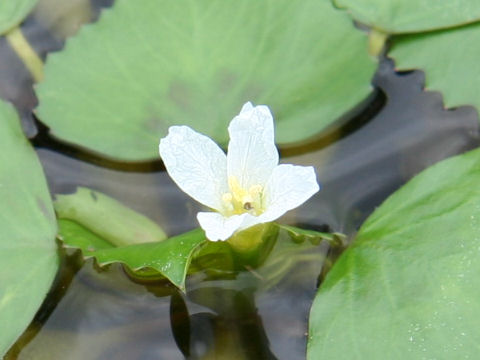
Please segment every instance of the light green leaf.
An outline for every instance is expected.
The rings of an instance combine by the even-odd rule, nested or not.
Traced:
[[[0,102],[0,261],[0,359],[29,324],[43,300],[57,271],[58,263],[55,240],[56,224],[50,197],[43,172],[35,153],[24,136],[15,110],[4,102]]]
[[[355,20],[387,33],[407,33],[427,31],[437,29],[453,27],[473,22],[480,20],[480,3],[476,0],[389,0],[333,0],[336,6],[343,8],[347,8]]]
[[[473,74],[480,73],[480,65],[478,58],[480,51],[480,24],[474,24],[453,30],[439,31],[425,34],[404,36],[395,40],[390,56],[394,58],[398,70],[421,69],[425,71],[426,81],[426,89],[430,90],[441,91],[447,108],[463,105],[473,105],[480,109],[480,81]]]
[[[55,210],[58,218],[72,220],[82,225],[113,245],[119,246],[130,245],[137,243],[155,242],[164,240],[167,237],[163,230],[153,221],[141,214],[127,207],[116,200],[101,193],[87,188],[79,187],[76,193],[68,195],[56,195],[56,199],[54,203]]]
[[[59,238],[64,242],[66,246],[81,249],[84,257],[89,258],[94,257],[100,266],[118,262],[125,264],[134,272],[146,271],[147,275],[149,270],[154,270],[167,278],[176,286],[183,290],[187,271],[193,254],[198,247],[206,241],[204,232],[200,229],[196,229],[181,235],[175,236],[163,241],[138,244],[116,247],[76,222],[64,219],[59,219]]]
[[[251,0],[146,0],[140,1],[118,0],[112,9],[104,12],[99,22],[83,28],[77,36],[69,41],[64,51],[49,55],[45,70],[45,81],[38,86],[39,103],[38,114],[57,137],[84,146],[108,156],[128,160],[144,160],[158,157],[158,142],[172,124],[186,124],[224,144],[227,140],[227,125],[247,101],[270,106],[276,119],[277,141],[283,144],[299,141],[318,133],[365,99],[371,92],[370,80],[377,66],[366,53],[366,36],[355,29],[348,15],[333,8],[329,1]]]
[[[480,315],[480,223],[480,150],[475,151],[442,162],[424,171],[395,193],[371,215],[361,229],[351,248],[343,254],[328,275],[315,300],[310,317],[310,334],[307,359],[460,359],[475,358],[480,352],[478,319]]]
[[[36,4],[38,0],[0,0],[0,34],[4,34],[14,27],[20,24],[24,19],[31,11]]]

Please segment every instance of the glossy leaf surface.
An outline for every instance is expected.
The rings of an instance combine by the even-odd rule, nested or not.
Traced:
[[[116,247],[107,241],[81,225],[73,221],[65,219],[59,219],[59,236],[66,246],[81,249],[85,259],[94,257],[100,266],[106,265],[117,262],[125,264],[133,271],[141,271],[155,270],[170,280],[173,284],[182,289],[184,289],[185,278],[193,253],[200,245],[206,241],[204,233],[200,228],[159,242],[153,242]]]
[[[339,259],[320,288],[311,311],[308,359],[402,359],[449,358],[462,359],[474,357],[480,352],[478,319],[480,315],[480,280],[478,276],[480,267],[480,149],[437,164],[418,175],[384,202],[366,221],[353,244]]]

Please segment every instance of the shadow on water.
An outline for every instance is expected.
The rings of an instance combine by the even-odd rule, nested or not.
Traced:
[[[447,157],[464,152],[479,145],[478,115],[475,109],[467,106],[449,110],[444,109],[441,94],[434,92],[423,92],[424,74],[418,71],[397,75],[393,70],[393,64],[388,60],[384,60],[380,65],[373,83],[383,90],[387,97],[387,104],[374,118],[359,129],[322,150],[289,158],[285,161],[315,165],[318,177],[323,188],[313,199],[299,209],[301,218],[308,223],[315,223],[318,218],[331,226],[334,230],[350,234],[355,231],[368,215],[390,194],[413,176],[425,168]]]
[[[82,267],[78,254],[64,254],[62,268],[51,291],[30,327],[8,354],[7,359],[215,359],[304,359],[308,312],[315,293],[319,274],[321,279],[338,253],[332,253],[324,264],[327,246],[319,246],[316,261],[298,261],[284,276],[282,281],[267,289],[253,289],[250,281],[210,279],[198,275],[188,278],[187,294],[181,294],[171,286],[162,283],[143,285],[132,282],[120,266],[113,265],[101,270],[88,260]],[[311,228],[338,231],[353,236],[362,222],[386,197],[420,171],[440,160],[478,146],[479,136],[477,113],[471,106],[445,111],[440,93],[423,92],[424,74],[417,71],[397,75],[390,60],[382,60],[374,80],[376,91],[367,102],[322,134],[294,147],[281,148],[282,161],[315,166],[322,190],[303,206],[287,214],[281,221],[290,224],[302,224]],[[89,187],[114,197],[157,222],[172,236],[197,226],[195,214],[201,207],[180,191],[164,171],[160,161],[137,164],[127,164],[103,158],[50,137],[46,128],[34,120],[30,112],[36,103],[30,77],[13,55],[4,40],[0,38],[0,96],[12,101],[19,109],[26,134],[33,138],[52,193],[72,193],[78,185]],[[26,34],[42,55],[61,47],[64,41],[54,37],[49,27],[42,27],[35,18],[29,18],[22,27]],[[95,5],[92,18],[97,16],[100,2],[91,2]],[[253,271],[244,276],[257,276]]]
[[[272,360],[277,359],[269,349],[269,342],[260,317],[256,309],[253,291],[238,290],[219,287],[206,287],[188,292],[188,300],[181,294],[177,293],[172,296],[170,310],[170,315],[172,330],[176,343],[186,358],[191,359],[226,359],[234,357],[248,359],[267,359]],[[189,314],[189,308],[195,307],[186,302],[188,301],[206,308]]]

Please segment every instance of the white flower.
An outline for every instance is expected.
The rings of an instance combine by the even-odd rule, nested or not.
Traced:
[[[207,237],[211,241],[226,240],[236,232],[258,224],[270,222],[278,218],[288,211],[302,204],[318,191],[319,187],[313,167],[278,164],[279,158],[274,141],[274,130],[273,119],[268,107],[263,105],[253,107],[249,101],[243,107],[239,115],[232,120],[228,129],[230,137],[227,156],[221,148],[209,138],[196,132],[187,126],[170,126],[168,135],[160,141],[160,155],[170,176],[183,191],[199,202],[216,211],[198,213],[197,218]]]

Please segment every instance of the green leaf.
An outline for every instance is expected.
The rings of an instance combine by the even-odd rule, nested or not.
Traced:
[[[377,66],[365,52],[367,40],[365,35],[355,29],[347,14],[333,8],[329,1],[307,0],[300,1],[280,0],[176,0],[146,0],[140,1],[118,0],[112,9],[104,12],[99,22],[83,28],[77,36],[69,41],[64,51],[49,55],[45,70],[45,81],[38,86],[39,105],[38,114],[57,137],[88,148],[108,156],[128,160],[141,160],[158,158],[158,140],[165,135],[170,124],[186,124],[225,145],[227,141],[227,124],[247,101],[270,106],[276,119],[277,141],[282,144],[300,141],[324,129],[367,97],[371,91],[370,80]]]
[[[480,3],[476,0],[450,0],[446,1],[432,0],[357,0],[333,0],[336,6],[343,8],[347,8],[355,20],[387,33],[407,33],[427,31],[436,29],[453,27],[473,22],[480,20]]]
[[[116,247],[76,222],[64,219],[59,219],[59,238],[64,242],[66,246],[81,249],[85,258],[89,258],[94,257],[100,266],[118,262],[125,264],[134,272],[154,270],[167,278],[176,286],[184,291],[186,274],[193,254],[198,247],[206,241],[204,233],[202,229],[196,229],[181,235],[175,236],[160,242],[153,242]]]
[[[457,359],[473,358],[480,352],[478,320],[480,316],[480,220],[480,149],[439,163],[420,174],[395,193],[371,215],[362,227],[353,245],[341,256],[328,275],[315,300],[310,317],[309,359]]]
[[[305,229],[298,228],[293,226],[276,224],[279,228],[285,230],[290,236],[294,240],[301,242],[308,240],[312,243],[317,244],[323,241],[327,241],[330,245],[334,246],[338,246],[345,247],[345,235],[340,233],[328,233]]]
[[[56,226],[53,208],[43,172],[35,153],[24,136],[15,110],[4,102],[0,102],[0,251],[0,359],[29,324],[43,300],[57,271],[58,263],[55,240]]]
[[[65,243],[66,247],[81,249],[85,258],[89,258],[94,256],[95,252],[102,249],[108,249],[115,248],[116,246],[92,232],[78,223],[74,221],[66,219],[58,219],[58,226],[59,228],[58,237]]]
[[[235,261],[236,259],[231,246],[227,241],[220,241],[214,242],[210,241],[206,241],[198,250],[193,258],[187,273],[195,273],[200,271],[204,271],[208,274],[223,276],[226,274],[232,274],[237,270]]]
[[[36,4],[38,0],[2,0],[0,3],[0,34],[3,34],[7,32],[11,29],[20,24],[24,19],[31,11]]]
[[[266,291],[275,286],[287,276],[291,277],[296,281],[300,282],[308,277],[305,269],[292,275],[293,269],[298,270],[298,264],[312,264],[314,273],[309,273],[314,280],[318,275],[319,268],[325,260],[325,252],[320,251],[319,245],[322,240],[330,242],[336,235],[301,229],[291,226],[275,224],[279,230],[275,244],[264,261],[258,268],[250,269],[248,273],[239,274],[239,280],[243,279],[247,281],[253,276],[256,280],[261,291]]]
[[[480,81],[471,75],[480,72],[480,64],[477,57],[480,52],[480,24],[474,24],[449,31],[439,31],[426,34],[405,36],[395,39],[390,55],[394,58],[398,70],[421,69],[425,71],[426,81],[425,87],[429,90],[442,91],[446,108],[464,105],[473,105],[480,109]]]
[[[155,242],[164,240],[167,237],[163,230],[153,221],[141,214],[125,206],[116,200],[101,193],[87,188],[79,187],[76,193],[68,195],[56,195],[56,199],[54,203],[55,210],[58,218],[72,220],[82,225],[90,230],[113,245],[120,246],[129,245],[137,243]]]

